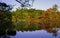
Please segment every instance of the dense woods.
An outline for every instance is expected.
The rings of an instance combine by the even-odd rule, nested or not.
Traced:
[[[7,3],[1,2],[0,3],[0,37],[3,38],[11,38],[6,36],[15,36],[17,32],[22,31],[20,32],[29,31],[42,30],[44,30],[49,33],[51,33],[55,36],[57,36],[58,30],[60,30],[60,11],[58,10],[58,6],[56,4],[52,6],[54,7],[50,8],[49,8],[46,10],[37,9],[29,8],[31,5],[29,4],[29,0],[25,0],[25,2],[24,2],[21,0],[20,1],[16,0],[18,3],[21,3],[21,7],[23,8],[17,8],[15,11],[11,9],[13,9],[13,6],[9,5],[5,4]],[[32,6],[34,1],[35,0],[32,0]],[[2,36],[4,37],[1,37]]]
[[[54,7],[57,5],[53,6],[53,7],[46,10],[42,10],[30,9],[18,9],[15,11],[11,12],[12,14],[12,21],[13,23],[17,23],[17,26],[14,27],[18,30],[24,30],[22,29],[27,30],[36,30],[37,28],[37,30],[41,29],[45,29],[49,31],[52,31],[50,30],[54,27],[55,28],[60,28],[60,19],[59,21],[60,17],[60,12],[59,12],[57,7]],[[22,26],[21,27],[21,25],[22,25]]]
[[[40,10],[30,9],[19,9],[21,10],[17,9],[16,11],[12,12],[12,21],[14,22],[18,21],[17,22],[38,22],[39,21],[39,17],[40,17],[43,11],[44,10]],[[32,20],[33,20],[34,21],[32,21]]]
[[[2,30],[0,31],[0,34],[4,33],[4,32],[7,28],[9,34],[10,31],[13,32],[13,35],[15,35],[16,33],[15,33],[16,31],[15,30],[17,30],[17,31],[22,31],[23,32],[23,31],[35,31],[35,30],[42,30],[43,29],[46,30],[47,32],[52,33],[52,32],[56,35],[57,32],[55,28],[60,28],[60,11],[59,12],[57,8],[56,5],[53,7],[46,10],[27,9],[27,8],[24,8],[24,9],[22,8],[22,9],[18,9],[16,11],[5,11],[5,10],[0,10],[0,30]],[[55,30],[53,30],[54,28]],[[3,31],[1,32],[1,31]],[[11,30],[12,30],[12,31]],[[10,35],[10,34],[9,35]]]
[[[31,23],[29,22],[33,23],[37,23],[44,24],[49,25],[47,24],[52,25],[59,25],[60,21],[59,18],[60,20],[60,13],[57,8],[56,6],[55,8],[56,4],[55,6],[46,10],[42,10],[30,9],[18,9],[15,11],[11,12],[12,14],[12,21],[13,23],[18,22],[26,22]]]

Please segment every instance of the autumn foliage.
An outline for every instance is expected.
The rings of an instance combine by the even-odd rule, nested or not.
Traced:
[[[16,11],[12,12],[12,20],[14,23],[17,22],[23,22],[34,23],[38,23],[42,25],[48,25],[53,26],[52,25],[54,26],[55,25],[59,26],[60,24],[60,19],[59,21],[60,17],[60,12],[58,10],[56,4],[55,6],[46,10],[42,10],[30,9],[17,9]],[[49,27],[50,26],[48,26],[48,27]]]

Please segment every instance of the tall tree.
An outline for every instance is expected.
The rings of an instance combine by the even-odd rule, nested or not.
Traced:
[[[12,9],[9,4],[8,6],[6,3],[1,3],[0,1],[0,26],[3,26],[0,28],[4,29],[2,28],[8,28],[10,24],[11,26],[12,24],[12,20],[11,22],[12,18],[12,15],[10,11]]]
[[[54,6],[53,4],[53,12],[57,12],[58,11],[58,7],[56,3]]]

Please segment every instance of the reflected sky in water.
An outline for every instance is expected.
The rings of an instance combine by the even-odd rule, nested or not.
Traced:
[[[38,30],[34,31],[30,31],[26,32],[26,31],[23,32],[19,31],[18,33],[18,30],[16,36],[9,36],[12,38],[60,38],[60,29],[58,32],[56,37],[52,35],[54,34],[50,33],[46,32],[48,31],[42,30]]]

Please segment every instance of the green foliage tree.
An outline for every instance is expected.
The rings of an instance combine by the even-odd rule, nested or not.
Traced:
[[[12,8],[10,8],[10,6],[5,3],[1,3],[0,1],[0,30],[2,30],[10,28],[10,27],[12,24],[12,15],[10,11]]]

